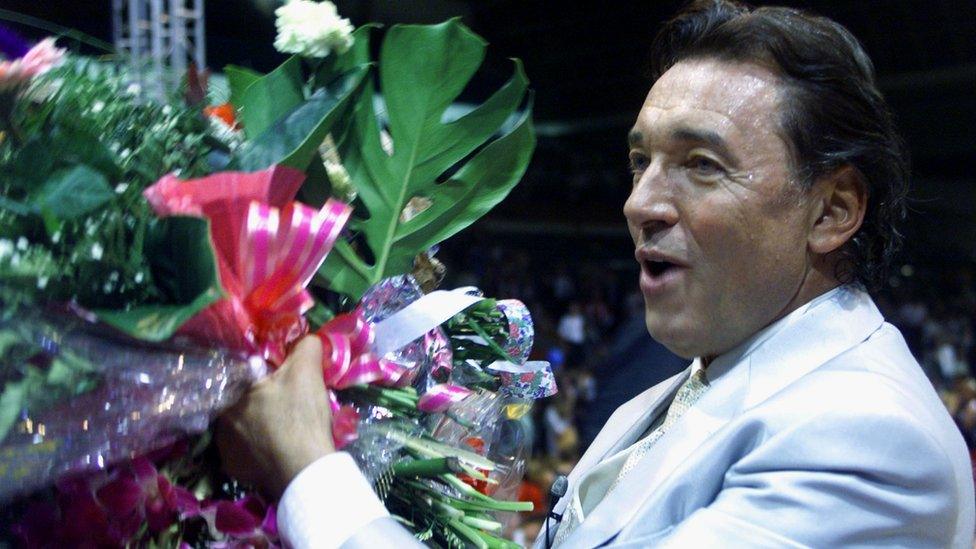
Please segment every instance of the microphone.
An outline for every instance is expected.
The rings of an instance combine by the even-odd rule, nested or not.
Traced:
[[[556,477],[550,489],[549,510],[546,519],[546,548],[550,549],[552,541],[550,535],[550,518],[554,519],[557,523],[561,521],[563,515],[554,513],[554,506],[557,501],[565,495],[568,489],[568,478],[562,474]]]

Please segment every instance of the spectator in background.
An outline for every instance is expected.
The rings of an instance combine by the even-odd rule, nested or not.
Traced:
[[[571,368],[579,366],[585,358],[585,347],[587,336],[587,332],[586,321],[579,303],[574,301],[569,306],[566,312],[560,319],[557,330],[561,339],[566,345],[568,350],[567,355],[567,366]]]
[[[604,300],[601,288],[595,288],[592,292],[584,307],[585,316],[590,333],[590,339],[594,341],[602,340],[609,332],[615,322],[615,318],[608,303]]]
[[[567,385],[562,385],[563,389],[546,404],[544,415],[544,429],[546,436],[546,446],[548,455],[553,457],[558,462],[564,462],[575,463],[579,456],[579,438],[573,419],[573,413],[576,401],[575,391],[571,391]]]
[[[552,280],[552,290],[553,296],[558,304],[563,304],[575,297],[575,287],[572,276],[571,277],[565,264],[561,264]]]

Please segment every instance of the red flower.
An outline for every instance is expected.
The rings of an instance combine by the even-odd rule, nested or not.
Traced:
[[[465,483],[471,486],[479,492],[485,495],[490,495],[494,488],[494,485],[488,483],[488,481],[476,479],[469,475],[463,473],[458,475],[458,478]],[[490,470],[478,468],[479,472],[487,476]]]
[[[233,106],[229,103],[225,103],[217,106],[208,106],[203,109],[203,113],[209,117],[219,119],[234,130],[238,130],[241,128],[241,124],[237,121],[235,112]]]

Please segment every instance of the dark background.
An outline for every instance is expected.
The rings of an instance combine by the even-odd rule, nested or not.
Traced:
[[[581,427],[584,443],[616,404],[682,365],[651,344],[639,320],[627,306],[627,293],[636,290],[637,268],[621,211],[630,186],[625,137],[651,84],[645,73],[649,45],[661,22],[675,13],[684,2],[651,1],[545,2],[522,0],[338,0],[339,13],[358,24],[434,23],[456,16],[489,41],[488,59],[461,99],[481,100],[511,76],[511,56],[522,59],[535,92],[535,122],[540,142],[525,179],[503,204],[481,221],[443,246],[441,255],[456,279],[481,284],[490,294],[524,299],[532,307],[540,334],[540,353],[569,301],[554,298],[551,282],[560,272],[569,272],[576,286],[574,299],[609,302],[615,317],[592,341],[597,351],[590,365],[597,374],[600,398]],[[823,14],[847,26],[863,43],[876,66],[879,84],[895,113],[913,156],[912,208],[905,224],[906,246],[880,305],[889,312],[912,299],[921,298],[937,320],[964,294],[973,302],[976,230],[976,0],[814,0],[774,2]],[[206,0],[207,62],[215,70],[231,62],[267,72],[285,57],[273,50],[275,0]],[[0,0],[0,8],[29,15],[110,42],[110,3],[106,0]],[[931,364],[931,344],[912,347],[923,364]],[[972,323],[971,306],[956,313]],[[17,26],[34,38],[48,33]],[[902,326],[910,340],[913,328]]]
[[[475,229],[475,233],[526,235],[529,244],[541,239],[540,250],[586,249],[614,261],[621,253],[630,258],[620,210],[629,188],[624,137],[650,85],[645,73],[648,46],[660,22],[677,12],[683,1],[614,1],[570,3],[506,0],[338,0],[337,6],[356,26],[374,20],[388,25],[400,22],[437,22],[456,15],[490,42],[488,59],[466,95],[477,99],[510,77],[510,57],[522,58],[536,94],[535,119],[541,139],[528,176],[507,201]],[[976,194],[973,171],[976,148],[976,1],[967,0],[823,0],[774,2],[808,9],[839,21],[861,39],[876,65],[880,85],[890,102],[913,154],[914,176],[912,214],[904,227],[909,238],[904,260],[920,264],[970,263],[976,259]],[[273,48],[275,0],[206,0],[208,64],[216,69],[231,62],[267,71],[283,59]],[[105,0],[0,0],[0,7],[36,17],[110,41],[110,3]]]

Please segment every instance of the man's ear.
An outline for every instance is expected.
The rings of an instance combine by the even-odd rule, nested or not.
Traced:
[[[868,197],[867,186],[860,172],[852,166],[844,166],[818,179],[811,190],[817,201],[814,205],[811,228],[808,238],[808,245],[811,252],[825,255],[838,249],[848,242],[862,225],[866,210]]]

